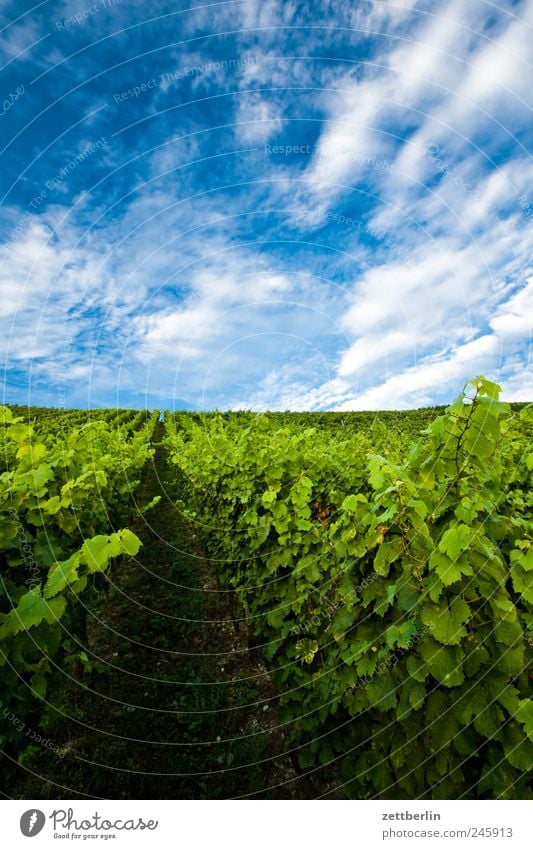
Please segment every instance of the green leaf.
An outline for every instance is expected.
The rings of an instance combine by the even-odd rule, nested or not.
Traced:
[[[476,730],[485,737],[490,738],[497,734],[504,724],[505,718],[502,710],[496,705],[489,705],[485,704],[481,710],[474,715],[473,723]]]
[[[463,599],[455,597],[449,606],[446,597],[437,604],[426,603],[422,609],[421,617],[422,621],[429,629],[432,636],[441,643],[448,645],[457,645],[467,633],[464,623],[470,619],[470,609]]]
[[[421,656],[426,663],[431,675],[440,683],[447,687],[459,686],[463,683],[464,677],[458,648],[447,646],[443,646],[430,639],[426,639],[419,645],[419,652]]]
[[[88,540],[86,540],[81,549],[81,559],[89,568],[89,572],[103,571],[111,558],[125,553],[131,556],[136,555],[140,549],[141,543],[137,536],[127,528],[116,533],[109,535],[98,535]]]
[[[280,629],[287,615],[287,608],[278,607],[269,611],[267,614],[266,619],[269,625],[273,627],[276,630]]]
[[[160,502],[162,496],[156,495],[149,502],[139,509],[139,514],[144,515],[148,512]]]
[[[48,599],[56,595],[64,589],[67,585],[72,583],[78,579],[78,568],[80,564],[80,552],[76,552],[66,561],[55,563],[49,571],[47,580],[44,589],[44,597]]]
[[[511,554],[511,560],[517,560],[525,571],[533,571],[533,546],[529,546],[525,552],[521,552],[520,550],[513,551]]]
[[[318,645],[317,640],[306,639],[298,640],[296,644],[296,658],[303,660],[306,664],[310,664],[318,650]]]
[[[332,632],[335,638],[336,637],[344,635],[349,628],[354,624],[354,616],[345,608],[341,608],[336,615],[332,625]]]
[[[269,489],[262,494],[261,500],[262,506],[267,509],[271,508],[272,504],[276,501],[277,497],[277,492]]]
[[[439,599],[443,592],[444,586],[440,578],[436,577],[428,584],[428,595],[431,600],[436,603],[440,600]]]
[[[304,556],[299,562],[298,567],[301,572],[309,582],[314,583],[319,581],[321,577],[321,573],[320,564],[315,556]]]
[[[117,534],[112,534],[108,536],[104,535],[98,535],[84,542],[81,551],[81,556],[82,560],[89,568],[90,572],[102,571],[106,567],[110,557],[118,555],[122,553],[122,549],[120,540]]]
[[[423,660],[416,655],[410,655],[407,659],[407,671],[412,678],[419,682],[424,682],[429,673],[429,669]]]
[[[426,696],[426,689],[424,683],[416,682],[411,688],[409,694],[409,701],[414,710],[417,710],[421,708],[425,700]]]
[[[434,551],[430,557],[429,561],[429,565],[434,568],[436,573],[444,586],[449,586],[458,581],[462,575],[461,567],[450,560],[448,556],[438,551]]]
[[[31,686],[33,691],[39,698],[44,699],[46,694],[47,682],[46,676],[42,673],[35,673],[31,679]]]
[[[0,629],[0,638],[28,630],[32,627],[40,624],[43,620],[50,624],[56,623],[62,616],[65,610],[66,602],[62,597],[46,601],[42,596],[39,588],[37,587],[24,594],[20,599],[17,607],[10,611]]]
[[[469,381],[468,385],[472,385],[476,387],[480,396],[485,395],[497,402],[502,390],[501,386],[489,380],[482,375],[481,375]]]
[[[125,553],[130,556],[135,556],[139,551],[142,544],[140,540],[133,532],[128,529],[125,529],[118,532],[119,539],[122,544]]]
[[[399,556],[403,549],[403,541],[401,537],[397,537],[389,542],[385,542],[380,545],[377,553],[374,559],[374,568],[377,574],[386,577],[389,572],[390,566]]]
[[[530,741],[533,742],[533,700],[524,700],[519,703],[519,707],[516,716],[517,720],[524,726],[525,733]]]
[[[391,676],[385,675],[375,675],[371,681],[366,685],[365,690],[368,696],[370,704],[378,709],[378,711],[383,712],[396,707],[397,703],[397,694],[395,684]]]
[[[305,476],[301,476],[292,488],[290,495],[292,503],[298,508],[303,507],[308,504],[311,494],[313,484],[311,480]]]
[[[51,515],[55,515],[61,508],[61,500],[60,496],[56,495],[46,501],[41,505],[43,510],[47,513]]]
[[[521,594],[527,602],[533,605],[533,573],[526,573],[521,567],[514,564],[511,568],[511,577],[514,589],[516,592]]]
[[[518,724],[510,722],[504,729],[503,732],[504,741],[503,746],[506,758],[510,764],[523,773],[530,772],[533,761],[533,746]]]
[[[496,622],[494,626],[494,636],[497,643],[503,644],[509,646],[514,645],[522,639],[522,629],[518,621],[506,618]]]
[[[368,465],[369,471],[369,480],[370,484],[374,490],[380,490],[385,481],[385,476],[383,472],[383,468],[387,461],[379,455],[372,455],[369,459]]]
[[[424,501],[420,499],[415,499],[410,502],[409,506],[416,512],[419,517],[423,520],[425,519],[428,513],[428,509]]]
[[[342,502],[341,509],[348,512],[355,512],[358,508],[359,504],[366,502],[366,498],[361,494],[347,496]]]
[[[364,656],[357,662],[356,667],[357,674],[361,677],[367,676],[372,676],[375,671],[377,663],[377,658],[374,656]]]

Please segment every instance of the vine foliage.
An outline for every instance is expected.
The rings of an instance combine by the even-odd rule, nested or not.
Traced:
[[[394,436],[372,446],[367,435],[326,436],[317,429],[278,428],[265,416],[243,428],[215,416],[201,423],[167,415],[167,445],[190,480],[189,513],[204,529],[208,549],[225,585],[235,589],[251,634],[261,643],[279,688],[285,718],[298,748],[301,768],[340,762],[345,792],[359,798],[531,798],[530,781],[533,758],[533,704],[530,698],[533,586],[529,486],[533,455],[527,451],[526,429],[531,420],[531,407],[515,412],[499,400],[500,387],[481,376],[468,382],[457,399],[422,432],[399,462]]]

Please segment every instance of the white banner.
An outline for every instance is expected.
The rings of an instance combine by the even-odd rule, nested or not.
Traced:
[[[369,849],[376,847],[499,847],[513,849],[532,849],[532,802],[504,801],[442,801],[435,802],[375,801],[151,801],[38,801],[4,801],[0,807],[1,845],[7,849],[22,846],[44,847],[68,844],[126,847],[151,846],[163,849],[167,847],[249,849]]]

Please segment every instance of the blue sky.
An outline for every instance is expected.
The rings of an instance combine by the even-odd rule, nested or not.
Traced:
[[[533,293],[533,120],[533,1],[437,0],[274,2],[251,0],[196,4],[118,0],[0,0],[0,193],[0,313],[5,402],[54,405],[339,410],[417,407],[449,401],[467,378],[481,372],[502,383],[507,400],[533,400],[529,358]]]

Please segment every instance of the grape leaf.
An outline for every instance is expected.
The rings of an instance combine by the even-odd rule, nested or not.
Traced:
[[[457,645],[467,633],[464,624],[470,619],[470,609],[463,599],[456,597],[449,606],[446,597],[437,604],[426,603],[422,609],[421,617],[422,621],[429,629],[434,638],[445,645]]]
[[[78,579],[78,568],[80,564],[80,552],[77,552],[65,561],[56,563],[50,569],[44,589],[44,597],[48,599],[56,595],[68,585],[72,583]]]
[[[529,740],[533,743],[533,700],[521,700],[516,716],[517,720],[522,724]]]
[[[471,539],[472,533],[469,527],[463,524],[457,524],[448,529],[442,536],[438,546],[440,551],[448,555],[452,561],[456,561],[461,553],[467,549]]]
[[[33,626],[39,625],[43,620],[52,625],[63,615],[66,605],[65,598],[58,598],[47,601],[41,595],[40,588],[36,587],[22,596],[16,608],[10,611],[0,629],[0,638],[1,638],[27,630]]]
[[[459,686],[464,680],[464,675],[458,654],[458,650],[454,647],[444,646],[440,645],[433,640],[427,639],[419,646],[419,652],[425,662],[432,676],[440,683],[447,687]]]

